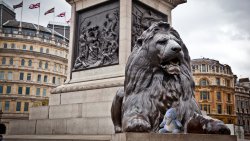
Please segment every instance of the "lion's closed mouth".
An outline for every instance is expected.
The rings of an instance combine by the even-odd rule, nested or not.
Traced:
[[[161,67],[169,74],[179,74],[180,72],[180,61],[178,57],[172,59],[171,60],[165,61],[161,63]]]

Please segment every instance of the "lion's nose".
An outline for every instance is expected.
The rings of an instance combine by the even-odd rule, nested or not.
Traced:
[[[178,45],[176,45],[171,48],[172,50],[172,51],[176,52],[180,52],[181,51],[181,47]]]

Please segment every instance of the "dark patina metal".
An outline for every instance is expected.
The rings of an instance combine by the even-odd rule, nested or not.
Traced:
[[[127,63],[125,73],[124,89],[120,89],[114,98],[111,110],[111,116],[114,124],[115,132],[158,132],[160,124],[166,111],[171,108],[176,108],[176,120],[180,121],[182,126],[184,125],[180,132],[184,132],[185,128],[187,133],[230,134],[230,131],[223,122],[206,116],[202,116],[200,109],[194,97],[194,82],[191,71],[189,53],[185,45],[177,32],[166,22],[158,22],[151,25],[138,39],[130,56]]]
[[[73,71],[105,66],[111,65],[118,64],[119,36],[119,1],[112,1],[110,2],[104,3],[100,5],[78,12],[77,17],[77,23],[76,25],[77,33],[75,45],[75,49],[73,65]]]

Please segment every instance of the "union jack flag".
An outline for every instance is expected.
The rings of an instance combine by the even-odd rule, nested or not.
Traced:
[[[43,14],[46,15],[50,13],[54,13],[55,8],[52,8],[50,9]]]
[[[66,13],[65,12],[63,12],[59,14],[58,13],[57,17],[65,17]]]
[[[33,9],[38,8],[40,7],[40,3],[35,3],[37,4],[31,4],[29,7],[29,9]]]

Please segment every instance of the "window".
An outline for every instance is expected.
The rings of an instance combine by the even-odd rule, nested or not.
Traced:
[[[30,81],[31,79],[31,73],[28,73],[27,76],[27,80]]]
[[[41,82],[41,76],[42,75],[38,74],[37,81],[40,82]]]
[[[5,101],[5,107],[4,111],[9,111],[10,105],[10,101]]]
[[[210,84],[209,83],[206,79],[202,79],[200,82],[201,87],[202,86],[206,86]]]
[[[26,50],[26,45],[23,45],[23,50]]]
[[[23,58],[21,61],[21,66],[25,66],[25,60]]]
[[[217,106],[217,110],[218,114],[222,114],[222,107],[219,103]]]
[[[42,54],[43,52],[43,48],[41,46],[40,51]]]
[[[11,86],[7,86],[6,93],[6,94],[10,94],[11,92]]]
[[[8,47],[7,43],[4,43],[3,46],[3,48],[7,48]]]
[[[33,46],[30,46],[30,51],[33,51]]]
[[[12,50],[13,49],[15,49],[15,44],[13,42],[11,45]]]
[[[45,75],[44,78],[44,82],[47,82],[47,75]]]
[[[216,93],[217,97],[217,101],[221,101],[221,92],[218,92]]]
[[[206,65],[204,64],[202,64],[202,72],[206,72]]]
[[[20,74],[19,80],[23,80],[24,78],[24,73],[22,71]]]
[[[54,71],[57,71],[57,66],[58,65],[54,64]]]
[[[218,85],[219,87],[220,83],[220,78],[216,78],[216,85]]]
[[[32,60],[29,60],[28,62],[28,66],[30,66],[31,68],[32,64]]]
[[[226,79],[225,82],[225,86],[230,87],[230,80]]]
[[[36,91],[36,96],[40,96],[40,88],[37,88]]]
[[[46,49],[46,53],[49,53],[49,49]]]
[[[227,102],[231,102],[231,95],[229,94],[227,94]]]
[[[29,95],[30,93],[30,87],[26,87],[26,93],[24,94]]]
[[[6,58],[4,56],[2,59],[2,64],[5,65],[6,63]]]
[[[0,85],[0,94],[4,93],[3,92],[3,87],[4,86]]]
[[[0,80],[4,80],[4,71],[1,71],[0,74]]]
[[[22,94],[22,87],[19,86],[18,89],[18,94]]]
[[[58,80],[57,84],[60,85],[61,83],[61,81],[59,77]]]
[[[46,62],[44,68],[47,69],[48,69],[48,62]]]
[[[39,68],[42,68],[42,61],[39,61]]]
[[[55,82],[56,78],[54,77],[53,76],[52,83],[55,84]]]
[[[46,89],[44,87],[43,92],[43,96],[46,96]]]
[[[0,100],[0,111],[2,111],[2,102]]]
[[[26,102],[24,104],[24,111],[28,111],[29,109],[29,104],[30,103]]]
[[[232,106],[231,105],[227,105],[227,114],[230,114],[228,115],[232,114]]]
[[[13,79],[12,76],[12,72],[8,72],[8,80],[12,80]]]
[[[9,64],[11,65],[15,64],[12,62],[14,62],[12,57],[11,59],[10,57]]]
[[[207,91],[201,91],[200,94],[200,99],[203,100],[209,100],[210,98],[209,92]]]
[[[210,105],[204,104],[201,105],[201,110],[203,110],[207,112],[208,113],[210,113]]]
[[[58,65],[58,71],[61,72],[61,65]]]
[[[17,102],[16,105],[16,111],[21,111],[21,102]]]

